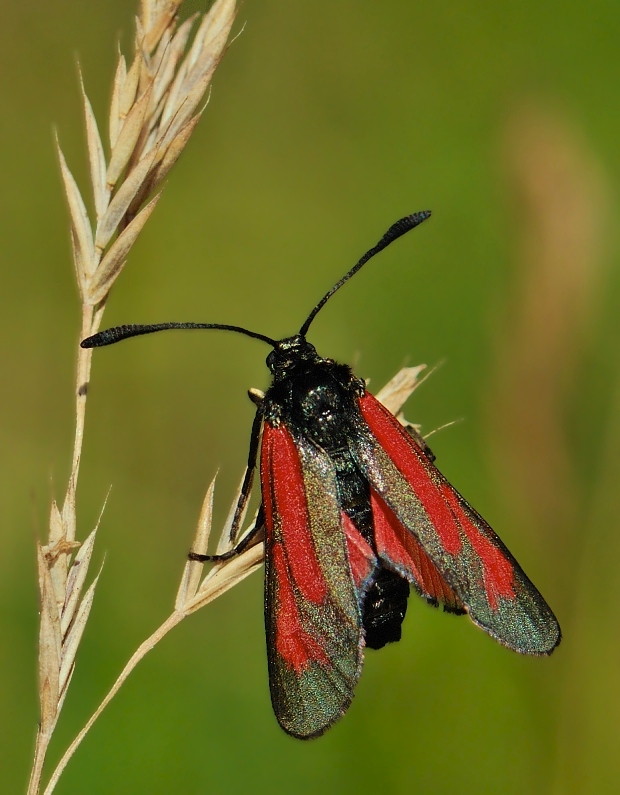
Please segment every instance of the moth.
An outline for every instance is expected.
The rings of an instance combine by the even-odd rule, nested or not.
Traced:
[[[83,347],[100,347],[131,337],[171,329],[224,329],[261,340],[272,347],[266,361],[273,381],[258,405],[252,429],[247,469],[231,530],[235,534],[250,495],[258,457],[262,500],[254,532],[265,533],[265,619],[270,690],[274,712],[283,730],[303,740],[321,735],[347,711],[362,670],[364,647],[378,649],[400,638],[411,587],[430,604],[456,614],[468,614],[473,622],[502,644],[522,654],[549,655],[561,640],[561,630],[551,609],[494,531],[435,467],[433,455],[420,437],[409,432],[367,389],[350,367],[319,355],[307,338],[310,325],[329,299],[372,257],[431,216],[427,210],[402,218],[323,296],[295,335],[279,340],[236,326],[207,323],[172,323],[121,326],[105,330],[81,342]],[[189,555],[200,560],[223,560],[241,552],[253,540],[250,533],[231,551],[219,556]]]

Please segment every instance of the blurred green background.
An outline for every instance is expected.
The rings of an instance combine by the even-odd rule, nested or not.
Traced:
[[[555,609],[565,640],[551,659],[525,659],[502,648],[463,619],[442,615],[412,597],[402,642],[368,657],[348,716],[321,739],[303,744],[282,734],[269,704],[262,618],[262,576],[256,575],[178,627],[139,667],[70,762],[58,793],[416,792],[421,793],[612,793],[620,777],[620,623],[617,613],[620,494],[620,284],[615,219],[620,171],[620,6],[610,2],[379,2],[340,0],[322,4],[248,0],[235,27],[248,23],[215,75],[210,105],[113,292],[103,325],[180,319],[234,323],[277,337],[293,333],[317,299],[400,215],[431,207],[434,219],[375,259],[321,314],[310,334],[320,353],[353,364],[377,389],[404,364],[446,362],[409,402],[407,415],[426,431],[465,418],[431,439],[442,471],[493,525]],[[67,213],[53,147],[54,125],[78,182],[86,186],[87,170],[76,61],[99,119],[106,115],[118,39],[128,52],[133,31],[132,2],[35,2],[4,5],[0,32],[2,289],[0,293],[2,479],[0,762],[3,793],[25,789],[38,713],[36,690],[37,601],[34,539],[45,534],[50,494],[62,498],[69,468],[73,426],[73,372],[79,313],[70,255]],[[54,763],[103,696],[132,651],[169,613],[206,485],[220,467],[216,522],[221,524],[244,464],[253,410],[245,389],[266,386],[265,346],[232,334],[156,336],[95,353],[78,505],[81,538],[93,527],[110,483],[113,487],[100,530],[95,562],[106,561],[69,694],[49,756]]]

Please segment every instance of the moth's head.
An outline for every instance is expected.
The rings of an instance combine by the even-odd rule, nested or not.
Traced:
[[[319,358],[313,345],[308,342],[304,336],[297,334],[295,336],[278,341],[271,352],[266,359],[266,363],[274,378],[279,378],[286,377],[293,370],[301,364],[317,360]]]

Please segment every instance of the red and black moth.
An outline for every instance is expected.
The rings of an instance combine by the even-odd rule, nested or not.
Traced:
[[[373,256],[431,215],[422,211],[399,220],[318,303],[296,335],[279,341],[237,326],[200,323],[171,323],[121,326],[105,330],[81,342],[83,347],[105,346],[129,337],[170,329],[226,329],[259,339],[273,347],[266,361],[274,380],[258,406],[252,432],[247,470],[231,531],[235,535],[249,497],[260,446],[261,505],[255,531],[265,533],[265,616],[270,687],[273,708],[283,730],[303,740],[321,735],[348,710],[362,667],[364,646],[376,649],[400,638],[410,585],[431,604],[470,618],[500,643],[522,654],[549,655],[562,639],[554,613],[497,535],[434,466],[434,457],[421,438],[410,434],[346,366],[320,356],[306,338],[311,323],[330,297]],[[201,560],[228,558],[246,548],[253,536],[247,536],[231,552],[221,556],[192,556]]]

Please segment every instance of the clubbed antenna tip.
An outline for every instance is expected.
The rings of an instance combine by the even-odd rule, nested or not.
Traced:
[[[300,330],[299,335],[305,337],[311,324],[318,313],[337,290],[345,284],[367,262],[374,256],[404,234],[419,225],[431,215],[431,211],[421,211],[402,218],[391,226],[376,245],[365,253],[352,269],[347,272],[340,281],[335,284],[314,308]]]

